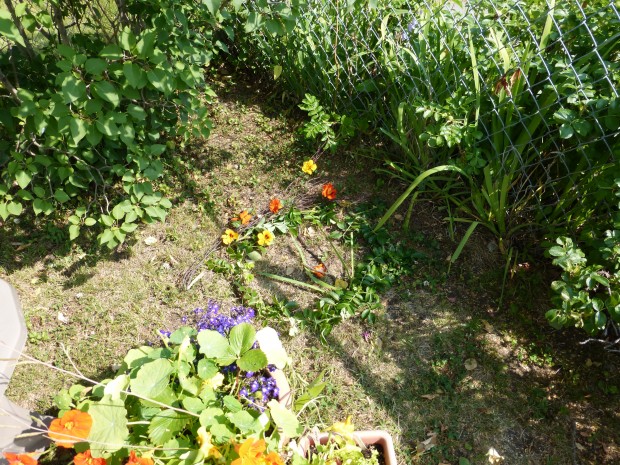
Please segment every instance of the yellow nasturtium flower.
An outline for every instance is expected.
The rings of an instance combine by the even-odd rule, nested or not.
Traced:
[[[239,234],[233,230],[230,229],[226,229],[225,233],[221,236],[222,238],[222,242],[227,245],[228,245],[235,241],[239,239]]]
[[[205,458],[209,458],[211,456],[217,459],[221,458],[222,456],[216,446],[212,444],[212,436],[210,432],[207,432],[205,427],[201,426],[197,431],[197,439],[200,449]]]
[[[345,422],[337,422],[332,425],[328,430],[347,438],[351,437],[354,431],[354,426],[351,420],[351,416],[348,416]]]
[[[274,235],[269,231],[268,230],[264,230],[264,231],[258,234],[258,244],[261,246],[268,246],[272,243],[274,239]]]
[[[302,171],[307,174],[312,175],[313,173],[317,168],[317,166],[315,162],[311,159],[309,159],[304,162],[302,166]]]

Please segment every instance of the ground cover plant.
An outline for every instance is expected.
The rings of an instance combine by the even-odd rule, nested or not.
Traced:
[[[321,334],[281,316],[290,300],[311,308],[322,294],[260,275],[257,270],[315,284],[305,272],[299,253],[284,234],[277,236],[254,263],[252,286],[266,306],[257,317],[259,326],[270,325],[277,330],[293,362],[286,372],[296,394],[324,384],[322,392],[300,412],[300,422],[326,428],[350,414],[357,428],[383,428],[394,434],[400,464],[487,463],[494,450],[508,463],[571,463],[575,457],[582,462],[613,463],[618,460],[617,389],[617,359],[594,344],[580,345],[578,333],[552,330],[543,320],[549,302],[542,291],[550,281],[544,266],[523,256],[511,274],[501,310],[496,307],[504,263],[492,246],[493,238],[476,231],[446,278],[446,259],[454,248],[438,205],[419,202],[412,211],[410,233],[399,231],[405,215],[398,211],[386,224],[391,239],[384,244],[387,256],[396,242],[425,255],[381,294],[374,325],[360,319],[346,318],[321,339]],[[224,70],[210,84],[219,96],[208,111],[214,125],[208,143],[196,143],[184,151],[185,158],[168,158],[162,185],[175,206],[165,222],[147,225],[122,247],[103,253],[83,237],[70,244],[60,229],[31,230],[28,220],[4,222],[0,246],[0,274],[18,289],[29,327],[28,354],[67,370],[74,370],[71,359],[85,377],[100,381],[113,378],[118,368],[111,366],[139,344],[160,342],[159,330],[171,330],[191,323],[190,308],[207,308],[209,299],[222,300],[224,309],[239,306],[241,297],[235,284],[207,267],[189,290],[179,286],[185,271],[201,258],[243,212],[256,205],[266,210],[274,197],[282,200],[312,197],[312,203],[343,210],[364,223],[364,205],[382,199],[384,208],[398,196],[398,187],[367,169],[378,161],[353,155],[372,153],[372,147],[362,143],[320,158],[312,178],[300,170],[316,151],[295,131],[304,121],[284,118],[280,94],[265,93],[265,82],[249,82]],[[42,384],[39,370],[27,364],[18,366],[8,394],[20,403],[57,416],[52,398],[71,383],[52,371]],[[326,266],[326,278],[341,262],[321,231],[310,207],[309,223],[299,226],[299,236]],[[371,251],[363,236],[356,236],[356,262]],[[338,192],[334,202],[322,197],[322,185],[330,181]],[[288,193],[285,188],[298,178],[317,181]],[[380,213],[370,215],[369,239]]]

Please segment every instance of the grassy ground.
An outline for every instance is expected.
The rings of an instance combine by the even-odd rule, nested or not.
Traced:
[[[294,387],[300,390],[322,372],[329,384],[322,396],[301,414],[309,424],[328,425],[350,414],[359,429],[382,428],[394,434],[400,464],[491,463],[487,454],[492,447],[510,464],[620,463],[620,438],[618,358],[590,345],[578,345],[579,333],[551,331],[544,320],[549,273],[532,261],[523,260],[510,279],[502,309],[496,309],[504,263],[486,236],[474,236],[447,278],[445,258],[454,249],[439,211],[430,204],[419,204],[414,213],[413,230],[401,237],[406,244],[425,253],[412,274],[383,296],[383,311],[373,327],[353,318],[336,327],[324,345],[310,329],[286,337],[291,328],[287,320],[275,321],[273,307],[268,321],[280,329],[294,364],[289,374]],[[295,118],[285,119],[278,95],[265,93],[261,83],[251,85],[233,76],[220,76],[217,101],[210,110],[216,127],[208,141],[197,142],[169,166],[172,175],[164,181],[176,206],[165,223],[144,226],[131,243],[114,252],[102,253],[84,240],[70,247],[61,231],[50,225],[6,224],[0,237],[0,275],[18,289],[30,332],[26,353],[60,367],[71,368],[71,360],[85,376],[103,379],[128,349],[146,341],[155,342],[157,329],[178,327],[181,317],[213,297],[230,305],[239,304],[234,289],[223,275],[207,271],[188,291],[178,285],[183,275],[219,237],[229,219],[244,208],[264,208],[272,196],[303,196],[306,184],[284,193],[287,186],[299,176],[300,163],[314,153],[295,133]],[[340,186],[339,198],[347,205],[399,194],[401,187],[377,180],[368,169],[377,163],[363,156],[368,150],[360,143],[354,151],[320,159],[320,176]],[[23,405],[50,412],[54,393],[68,382],[60,375],[28,364],[17,367],[8,395]],[[256,267],[300,279],[300,258],[292,245],[284,240],[274,245]],[[316,295],[260,277],[253,285],[266,301],[291,300],[310,305]],[[337,264],[318,227],[301,228],[309,257],[321,257],[333,271]]]

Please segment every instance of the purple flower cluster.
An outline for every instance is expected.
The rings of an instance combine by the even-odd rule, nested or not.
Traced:
[[[255,310],[251,308],[247,308],[242,306],[232,308],[229,316],[220,313],[220,303],[209,299],[206,309],[198,308],[194,310],[194,319],[197,331],[208,330],[216,330],[223,335],[227,335],[231,328],[241,323],[249,323],[255,316]],[[183,318],[183,323],[187,323],[187,318]]]
[[[265,374],[260,372],[248,372],[245,374],[245,378],[241,383],[241,388],[239,392],[240,396],[246,399],[256,406],[260,411],[270,400],[274,399],[278,400],[279,396],[279,389],[275,379],[268,373]],[[268,365],[268,372],[273,372],[276,368],[272,365]]]

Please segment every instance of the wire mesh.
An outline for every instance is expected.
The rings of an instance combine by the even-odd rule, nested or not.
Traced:
[[[446,162],[456,162],[475,173],[487,166],[511,175],[511,201],[524,211],[535,210],[538,218],[548,221],[571,221],[567,214],[576,209],[587,195],[603,202],[605,194],[599,188],[602,180],[619,176],[618,163],[620,152],[620,1],[482,0],[474,1],[436,0],[400,1],[310,0],[304,3],[294,32],[281,36],[264,33],[253,38],[260,63],[269,66],[283,66],[282,78],[299,95],[312,94],[333,111],[363,119],[391,134],[408,150],[409,161],[420,170]]]

